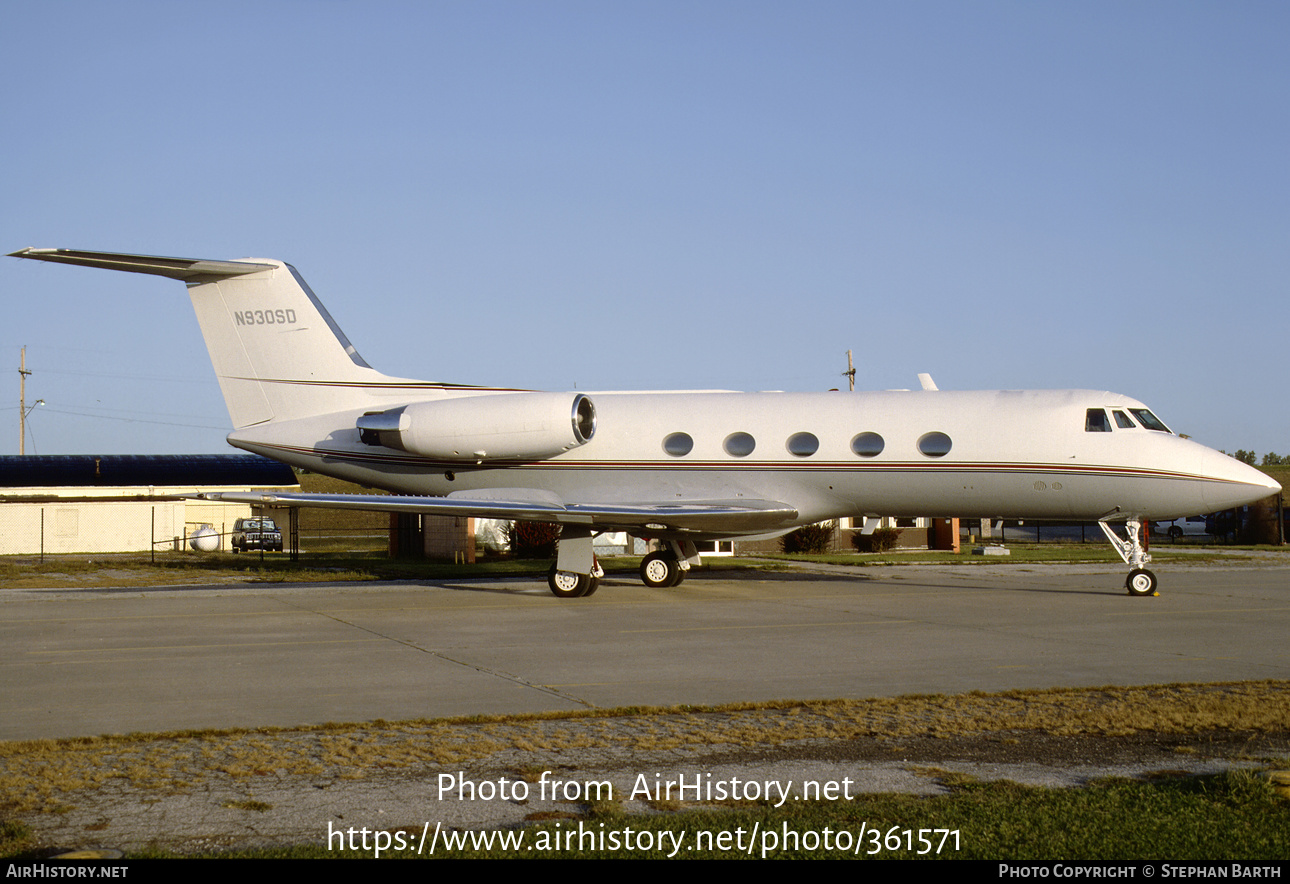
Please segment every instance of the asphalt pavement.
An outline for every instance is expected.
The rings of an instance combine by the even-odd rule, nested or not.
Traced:
[[[504,579],[292,585],[276,584],[0,591],[0,740],[210,728],[288,726],[652,705],[709,704],[780,699],[856,698],[986,690],[1290,678],[1290,567],[1250,563],[1162,568],[1160,597],[1130,598],[1123,589],[1123,568],[1095,565],[925,565],[861,568],[819,566],[789,571],[698,574],[675,589],[651,590],[632,577],[609,577],[591,599],[559,600],[535,579]]]

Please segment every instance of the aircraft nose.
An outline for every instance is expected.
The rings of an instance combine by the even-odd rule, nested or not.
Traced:
[[[1281,485],[1259,470],[1220,452],[1211,451],[1207,457],[1206,474],[1211,480],[1202,493],[1209,512],[1215,512],[1247,505],[1282,492]]]

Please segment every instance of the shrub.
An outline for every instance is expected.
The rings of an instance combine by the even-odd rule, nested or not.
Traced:
[[[831,521],[822,523],[804,526],[784,536],[781,540],[781,547],[785,553],[803,553],[816,554],[826,552],[830,546],[836,526],[836,522]]]
[[[885,552],[895,547],[900,535],[900,530],[896,528],[878,528],[869,536],[858,532],[853,535],[852,540],[857,551],[873,553]]]
[[[534,522],[517,521],[512,523],[508,531],[511,554],[516,558],[529,559],[553,558],[556,554],[560,529],[558,524]]]

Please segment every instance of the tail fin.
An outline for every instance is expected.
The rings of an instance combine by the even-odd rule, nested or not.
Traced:
[[[11,254],[16,257],[158,275],[185,281],[235,429],[389,402],[389,391],[422,386],[422,382],[388,377],[372,369],[361,357],[294,268],[280,261],[259,259],[216,261],[55,249],[26,249]]]

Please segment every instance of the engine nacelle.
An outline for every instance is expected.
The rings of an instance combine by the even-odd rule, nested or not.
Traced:
[[[525,392],[461,397],[431,402],[422,402],[362,416],[357,421],[361,441],[440,460],[481,463],[496,460],[542,460],[587,443],[596,431],[596,412],[591,400],[582,394]]]

